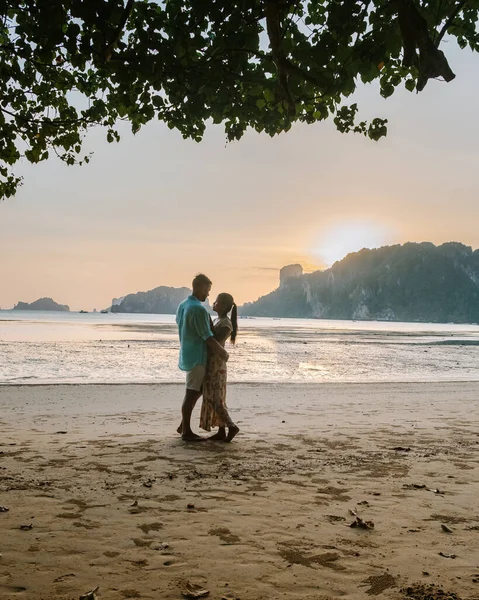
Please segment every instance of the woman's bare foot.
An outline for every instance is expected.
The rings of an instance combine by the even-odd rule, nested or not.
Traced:
[[[240,431],[238,427],[235,425],[233,425],[228,428],[228,434],[224,440],[227,443],[231,442],[234,438],[239,432]]]
[[[177,429],[177,433],[181,435],[183,431],[183,426],[182,421]]]
[[[225,441],[226,437],[226,432],[225,428],[219,428],[218,432],[212,436],[211,436],[207,439],[214,441]]]

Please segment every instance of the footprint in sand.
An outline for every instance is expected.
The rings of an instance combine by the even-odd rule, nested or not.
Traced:
[[[145,559],[140,559],[142,560],[138,560],[132,561],[134,560],[128,561],[130,562],[135,566],[140,568],[148,566],[149,562]]]
[[[123,598],[140,598],[141,596],[140,592],[136,591],[138,590],[132,590],[128,589],[126,590],[121,590],[120,593],[122,594]]]
[[[146,540],[139,538],[134,538],[132,540],[136,547],[149,547],[153,542],[153,540]]]
[[[327,552],[323,554],[311,556],[304,551],[294,542],[284,542],[278,545],[279,554],[284,560],[290,564],[298,564],[303,566],[312,568],[314,565],[318,565],[338,571],[345,570],[345,567],[336,562],[341,556],[335,552]]]
[[[350,496],[345,493],[349,491],[347,488],[337,488],[333,486],[328,486],[318,489],[316,492],[322,496],[330,496],[335,500],[343,502],[351,500]],[[320,498],[319,503],[323,502],[325,500]]]
[[[20,593],[24,592],[28,589],[27,588],[22,586],[8,585],[0,585],[0,589],[2,589],[8,592],[9,593]]]
[[[346,521],[346,518],[342,516],[332,515],[325,515],[325,518],[332,523],[338,522],[342,522]]]
[[[138,529],[139,528],[146,534],[147,534],[151,531],[158,531],[163,528],[163,524],[158,522],[153,522],[155,523],[144,524],[138,525]]]
[[[58,577],[54,580],[54,583],[61,583],[77,576],[73,573],[69,573]]]
[[[371,576],[363,582],[363,585],[371,586],[366,590],[366,594],[375,596],[380,594],[389,588],[396,587],[397,585],[395,578],[388,573],[384,573],[384,574],[376,576]]]
[[[75,522],[74,521],[73,526],[77,528],[82,528],[90,530],[93,529],[100,528],[102,524],[90,521],[86,521],[84,522]]]
[[[231,531],[227,528],[211,528],[208,533],[210,535],[219,537],[222,542],[226,544],[237,544],[242,540],[236,535],[231,533]]]
[[[84,514],[80,513],[61,513],[56,515],[56,518],[69,519],[74,519],[78,520],[82,518]]]

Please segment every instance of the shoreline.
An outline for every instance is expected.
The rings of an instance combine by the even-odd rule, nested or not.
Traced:
[[[479,377],[476,379],[459,379],[451,380],[447,379],[423,380],[380,380],[370,381],[352,380],[334,381],[330,380],[322,381],[308,381],[300,380],[296,381],[292,380],[288,381],[281,380],[261,381],[252,380],[238,381],[228,381],[228,387],[245,386],[269,386],[288,387],[292,386],[299,387],[344,386],[361,386],[416,385],[448,385],[479,384]],[[184,381],[179,381],[150,381],[146,382],[138,381],[106,382],[66,382],[60,381],[56,382],[22,383],[0,382],[0,388],[36,387],[63,386],[67,387],[82,386],[86,387],[91,386],[143,386],[147,387],[156,386],[175,386],[180,387],[185,385]]]

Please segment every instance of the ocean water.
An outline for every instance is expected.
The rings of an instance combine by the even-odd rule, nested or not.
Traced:
[[[231,382],[350,382],[459,381],[479,381],[479,325],[336,321],[332,320],[247,318],[239,320],[240,330],[236,347],[228,346],[230,357],[228,376]],[[0,311],[0,384],[168,382],[184,381],[183,374],[177,369],[178,341],[173,315],[89,314],[18,311]]]

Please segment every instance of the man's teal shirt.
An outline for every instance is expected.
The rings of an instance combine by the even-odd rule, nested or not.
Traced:
[[[210,325],[210,318],[206,309],[195,296],[191,295],[182,302],[177,309],[176,320],[178,327],[180,342],[179,368],[184,371],[191,371],[196,365],[206,365],[207,359],[207,349],[206,340],[213,336]]]

